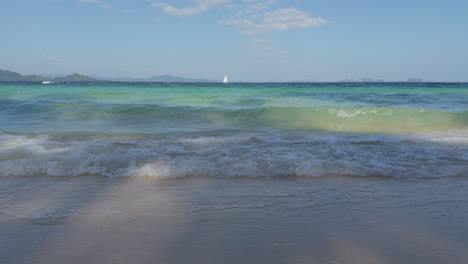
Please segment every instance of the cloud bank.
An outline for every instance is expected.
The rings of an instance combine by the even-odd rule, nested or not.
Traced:
[[[194,6],[182,8],[178,8],[168,4],[164,2],[151,3],[152,6],[158,8],[162,9],[165,13],[172,16],[183,17],[189,17],[197,15],[205,11],[214,7],[226,4],[232,0],[196,0]]]
[[[277,31],[283,31],[291,29],[302,29],[321,26],[329,23],[328,21],[320,17],[313,17],[308,13],[295,8],[288,8],[284,9],[280,9],[268,12],[251,14],[247,11],[247,15],[243,14],[236,18],[230,19],[222,19],[218,22],[225,25],[239,27],[243,29],[243,33],[247,35],[252,35]],[[251,8],[246,10],[252,10]]]
[[[101,0],[78,0],[78,2],[85,3],[91,3],[98,4],[105,8],[110,8],[111,6],[112,5],[108,3]]]

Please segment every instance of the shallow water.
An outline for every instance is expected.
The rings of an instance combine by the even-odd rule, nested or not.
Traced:
[[[65,177],[4,178],[0,183],[0,216],[21,220],[26,220],[39,225],[51,225],[88,222],[97,223],[114,219],[137,219],[141,217],[151,217],[157,219],[181,219],[204,218],[204,224],[209,224],[226,214],[230,215],[231,219],[224,219],[229,223],[255,223],[274,216],[281,216],[290,224],[295,221],[294,216],[311,214],[322,217],[339,214],[346,215],[363,209],[374,212],[395,208],[422,208],[440,203],[462,203],[465,209],[468,202],[466,195],[468,182],[465,178],[455,179],[433,179],[427,180],[348,178],[339,177],[331,178],[319,178],[243,179],[224,179],[196,178],[165,181],[156,181],[138,178],[111,178],[88,176],[75,178]]]
[[[468,83],[423,83],[419,84],[383,83],[253,84],[195,84],[95,83],[41,85],[21,83],[1,83],[0,91],[0,177],[80,176],[89,175],[112,177],[147,177],[158,179],[197,177],[229,178],[238,177],[318,177],[341,176],[397,178],[438,178],[467,176],[468,166]]]
[[[468,84],[368,84],[153,84],[93,83],[44,85],[19,83],[0,85],[0,223],[1,231],[0,262],[11,263],[231,263],[465,263],[468,232],[466,225],[468,173]]]

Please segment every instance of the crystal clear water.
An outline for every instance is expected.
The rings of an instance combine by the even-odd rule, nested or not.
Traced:
[[[341,176],[397,178],[434,178],[467,176],[468,166],[468,83],[389,83],[241,84],[178,84],[92,83],[47,85],[20,83],[0,83],[0,176],[18,177],[65,176],[147,177],[157,179],[188,177],[234,178],[239,177],[322,177]]]

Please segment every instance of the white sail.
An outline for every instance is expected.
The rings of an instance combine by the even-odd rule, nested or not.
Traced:
[[[228,78],[226,74],[223,81],[223,83],[228,83]]]

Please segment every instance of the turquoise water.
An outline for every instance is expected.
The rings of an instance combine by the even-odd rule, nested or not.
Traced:
[[[158,179],[185,177],[319,177],[342,176],[365,177],[422,178],[456,177],[465,176],[468,169],[468,83],[409,84],[393,83],[380,84],[370,83],[344,84],[338,83],[300,84],[157,84],[107,83],[61,84],[48,85],[17,83],[1,83],[0,88],[0,176],[71,176],[92,175],[112,177],[149,177]]]

